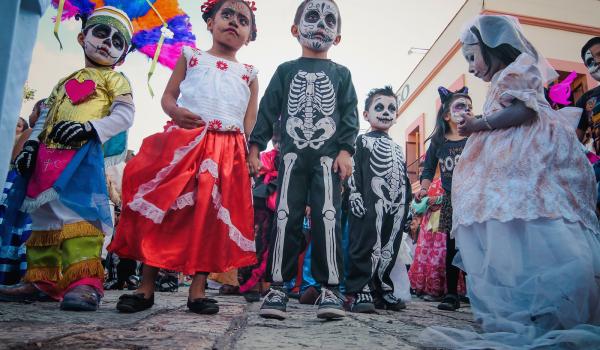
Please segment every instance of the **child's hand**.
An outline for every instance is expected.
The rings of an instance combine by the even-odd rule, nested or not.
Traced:
[[[473,132],[477,132],[482,130],[484,129],[481,124],[482,120],[473,116],[468,117],[464,118],[462,122],[458,124],[458,132],[460,136],[464,136],[466,137],[470,136]]]
[[[258,175],[262,167],[262,165],[259,158],[259,153],[258,146],[252,144],[250,147],[248,156],[247,160],[250,176],[254,176]]]
[[[421,188],[414,196],[416,202],[419,203],[422,199],[423,197],[427,196],[427,190],[423,188]]]
[[[193,113],[187,109],[182,107],[178,107],[171,113],[171,117],[175,123],[177,125],[182,128],[187,129],[193,129],[198,128],[206,124],[201,118],[201,117]]]
[[[339,174],[342,181],[349,177],[352,173],[352,159],[350,153],[344,150],[341,150],[338,155],[333,165],[333,171]]]

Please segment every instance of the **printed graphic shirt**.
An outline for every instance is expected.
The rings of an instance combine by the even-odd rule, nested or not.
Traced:
[[[433,142],[428,149],[426,155],[423,173],[421,179],[433,180],[435,175],[437,166],[439,161],[442,187],[446,193],[450,193],[452,188],[452,176],[454,169],[457,164],[467,141],[467,137],[458,141],[453,141],[446,139],[444,143],[440,146],[436,146]]]
[[[345,150],[353,154],[355,141],[359,126],[356,94],[352,81],[350,71],[345,67],[329,60],[302,57],[279,66],[272,78],[260,103],[257,121],[249,142],[258,145],[260,150],[264,150],[272,136],[274,124],[280,128],[281,136],[281,150],[283,154],[308,152],[309,154],[326,155],[335,157],[340,150]]]

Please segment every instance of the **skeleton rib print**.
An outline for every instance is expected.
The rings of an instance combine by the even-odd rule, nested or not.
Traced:
[[[402,198],[401,193],[405,187],[404,178],[400,175],[404,173],[404,160],[403,153],[400,146],[394,143],[390,139],[383,137],[374,138],[367,136],[363,136],[363,146],[370,150],[369,167],[375,176],[384,179],[389,189],[389,201],[395,203],[401,202]],[[377,194],[379,191],[375,191]]]
[[[330,116],[334,113],[336,106],[336,95],[330,79],[324,72],[310,73],[301,70],[293,77],[290,87],[287,110],[290,117],[286,124],[286,130],[289,136],[294,140],[294,143],[300,150],[308,146],[314,149],[318,149],[335,133],[336,127],[334,120]]]

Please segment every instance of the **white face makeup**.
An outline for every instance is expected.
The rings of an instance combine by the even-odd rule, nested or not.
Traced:
[[[397,114],[397,101],[395,97],[391,96],[386,96],[376,95],[371,104],[365,118],[374,130],[388,130],[395,122]]]
[[[332,46],[338,34],[338,23],[339,13],[336,5],[332,2],[328,0],[314,0],[307,3],[298,26],[299,34],[298,39],[302,46],[309,48],[316,51],[326,51]]]
[[[87,33],[84,38],[84,50],[87,57],[98,65],[107,66],[112,66],[116,64],[123,55],[128,47],[124,37],[118,30],[111,26],[104,24],[97,24],[88,29]]]
[[[483,58],[479,44],[471,45],[464,44],[462,47],[463,54],[469,65],[469,72],[475,76],[485,81],[485,82],[489,82],[493,74],[491,71],[486,74],[489,69]]]
[[[590,74],[595,80],[600,81],[600,58],[595,58],[591,50],[587,50],[585,54],[584,59],[585,64]]]
[[[458,124],[462,122],[466,117],[472,116],[472,103],[470,99],[463,97],[459,97],[454,100],[451,105],[449,111],[450,118],[454,123]]]

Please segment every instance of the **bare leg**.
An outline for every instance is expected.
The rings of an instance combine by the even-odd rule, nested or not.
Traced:
[[[144,264],[142,272],[142,279],[141,284],[137,290],[135,294],[143,293],[145,298],[148,299],[154,294],[155,288],[155,282],[160,268],[150,266]]]
[[[208,272],[199,272],[194,275],[189,291],[189,299],[193,301],[200,298],[205,298],[205,291],[206,281],[208,276]]]

